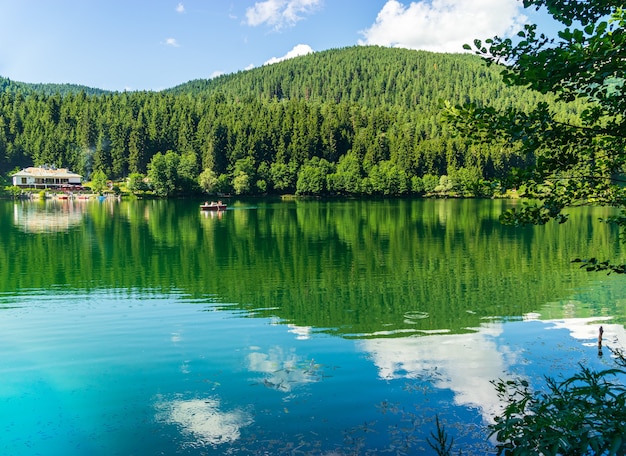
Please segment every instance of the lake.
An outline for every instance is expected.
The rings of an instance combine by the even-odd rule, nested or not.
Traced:
[[[438,416],[463,454],[484,454],[494,451],[486,428],[501,407],[491,381],[520,375],[541,388],[544,374],[559,376],[575,372],[579,363],[595,368],[612,366],[610,348],[622,347],[625,340],[626,288],[623,277],[581,271],[571,259],[590,256],[622,258],[615,231],[596,220],[611,213],[604,208],[576,208],[565,225],[517,228],[500,226],[497,216],[516,201],[438,200],[321,201],[231,200],[225,213],[201,213],[198,201],[0,201],[0,455],[380,454],[433,454],[427,442]],[[604,327],[605,350],[600,357],[596,344],[599,325]]]

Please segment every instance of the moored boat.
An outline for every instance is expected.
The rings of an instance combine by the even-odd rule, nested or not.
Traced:
[[[226,204],[221,201],[214,201],[210,202],[206,202],[200,205],[201,210],[206,211],[221,211],[226,210],[227,206]]]

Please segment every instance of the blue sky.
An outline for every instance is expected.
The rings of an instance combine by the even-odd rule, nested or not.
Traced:
[[[112,90],[160,90],[200,78],[208,78],[264,65],[295,55],[361,44],[371,44],[446,52],[462,52],[462,45],[479,38],[510,34],[527,21],[543,20],[532,11],[523,9],[518,0],[431,0],[425,1],[383,0],[0,0],[0,76],[23,82],[71,83]]]

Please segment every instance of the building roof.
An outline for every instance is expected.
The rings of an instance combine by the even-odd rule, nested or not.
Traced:
[[[82,176],[78,174],[72,172],[66,168],[44,167],[28,167],[12,175],[14,176],[21,177],[33,177],[52,178],[50,177],[59,178],[82,178]]]

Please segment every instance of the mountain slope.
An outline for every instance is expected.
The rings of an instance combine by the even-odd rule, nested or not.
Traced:
[[[38,83],[31,83],[17,82],[0,76],[0,93],[5,92],[15,93],[19,91],[24,95],[36,93],[39,94],[48,95],[59,94],[63,96],[69,94],[75,94],[83,92],[87,95],[99,95],[108,93],[112,93],[105,90],[80,85],[72,84]]]
[[[466,182],[503,177],[511,167],[531,163],[534,157],[520,156],[513,147],[477,146],[452,135],[442,119],[440,101],[490,103],[498,107],[513,106],[526,109],[547,98],[520,87],[506,87],[500,79],[498,66],[487,67],[478,56],[462,54],[443,54],[376,47],[352,47],[321,52],[209,80],[197,80],[160,92],[116,92],[99,95],[70,90],[63,95],[46,95],[51,86],[19,86],[0,92],[0,173],[22,166],[47,163],[69,168],[87,177],[98,169],[112,179],[123,179],[131,173],[148,173],[157,158],[161,165],[176,168],[164,174],[182,177],[170,183],[172,191],[187,191],[197,183],[199,174],[209,170],[220,191],[242,193],[283,193],[402,194],[428,189],[420,180],[438,183],[441,176],[463,175]]]
[[[254,98],[264,100],[278,99],[303,100],[321,102],[351,102],[370,107],[384,105],[393,105],[411,109],[417,106],[433,105],[443,98],[455,102],[472,100],[479,103],[501,99],[508,104],[510,97],[521,98],[527,91],[505,87],[500,80],[498,66],[486,67],[479,57],[467,54],[443,54],[403,49],[371,46],[357,46],[330,50],[307,55],[254,69],[204,80],[194,80],[168,90],[171,94],[223,94],[229,98]]]

